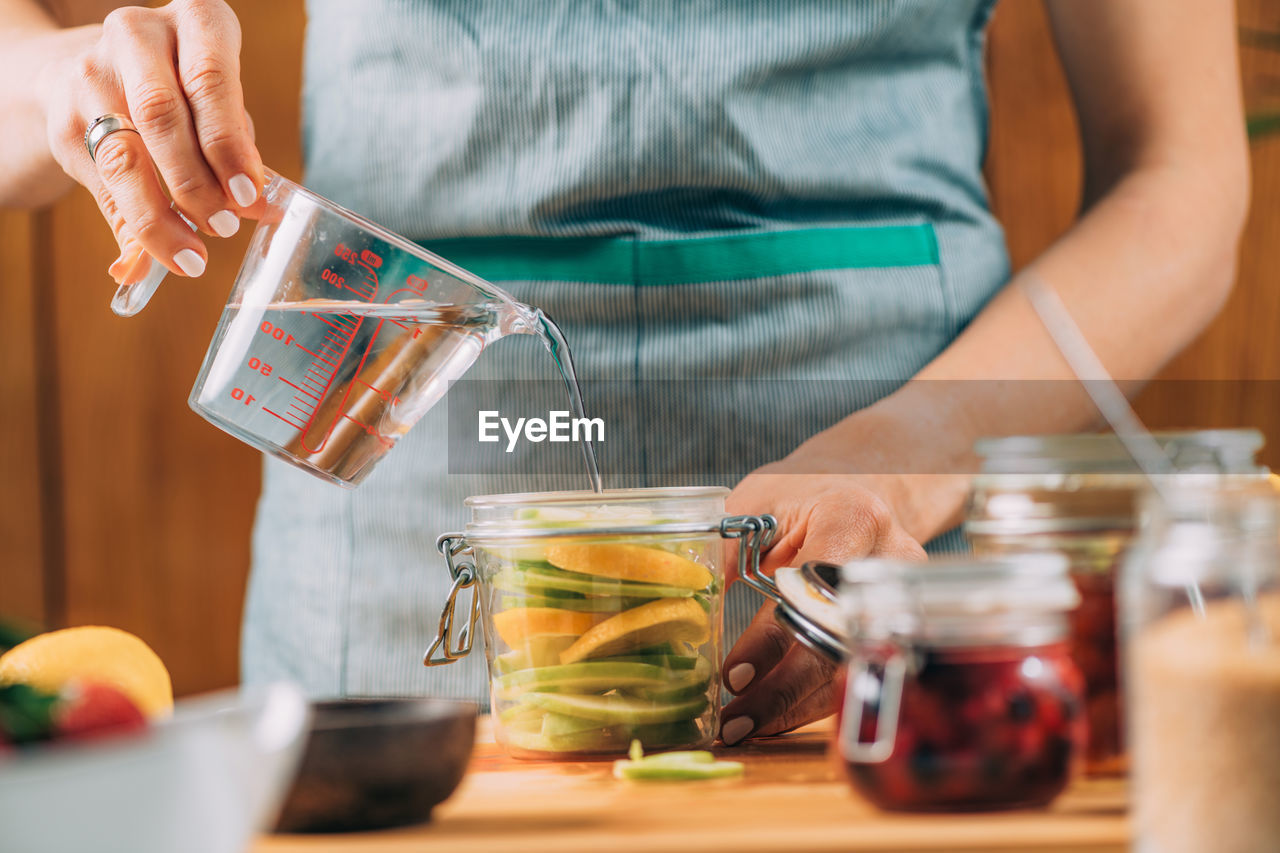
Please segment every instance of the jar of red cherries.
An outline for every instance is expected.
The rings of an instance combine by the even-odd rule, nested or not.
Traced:
[[[1035,807],[1047,804],[1067,787],[1080,765],[1087,733],[1083,702],[1083,682],[1068,647],[1068,613],[1080,602],[1063,557],[1042,554],[1005,558],[942,558],[923,563],[872,560],[845,565],[839,593],[849,627],[849,655],[839,729],[839,750],[854,789],[883,809],[910,811],[972,811]]]
[[[982,458],[982,470],[973,481],[964,530],[975,554],[986,555],[1045,550],[1065,556],[1083,603],[1071,615],[1071,653],[1085,678],[1085,712],[1090,725],[1085,770],[1092,775],[1118,775],[1127,768],[1123,714],[1124,689],[1120,679],[1115,595],[1117,568],[1123,561],[1137,530],[1137,506],[1149,485],[1119,440],[1113,433],[985,438],[974,448]],[[1264,479],[1267,472],[1254,461],[1264,437],[1254,429],[1160,432],[1154,436],[1174,467],[1181,472],[1208,472],[1248,480]]]

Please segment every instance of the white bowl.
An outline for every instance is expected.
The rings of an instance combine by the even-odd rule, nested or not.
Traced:
[[[0,759],[0,852],[18,853],[242,853],[255,834],[269,827],[297,767],[311,712],[299,688],[283,683],[250,691],[228,691],[177,703],[172,719],[153,724],[147,735],[96,744],[42,746],[19,758]]]

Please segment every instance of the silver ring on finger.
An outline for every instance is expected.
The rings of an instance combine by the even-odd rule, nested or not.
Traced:
[[[96,152],[102,141],[112,134],[123,131],[138,133],[137,129],[128,116],[116,113],[110,113],[95,118],[87,125],[84,135],[84,145],[92,161],[96,163]]]

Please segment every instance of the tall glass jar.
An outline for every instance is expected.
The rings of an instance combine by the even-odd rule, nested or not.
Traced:
[[[1009,558],[937,559],[924,563],[872,560],[845,565],[839,594],[848,618],[849,655],[838,746],[854,788],[879,808],[910,811],[962,811],[1044,806],[1067,787],[1082,758],[1085,736],[1081,677],[1069,654],[1067,613],[1079,602],[1065,560],[1056,555],[1037,554]]]
[[[1121,774],[1126,768],[1115,612],[1115,577],[1136,530],[1137,507],[1148,485],[1119,440],[1112,433],[983,439],[975,447],[984,461],[968,500],[965,531],[975,554],[990,555],[1022,551],[1050,551],[1066,555],[1083,602],[1072,616],[1072,654],[1085,677],[1087,714],[1090,730],[1086,769],[1092,775]],[[1255,430],[1213,430],[1159,433],[1155,436],[1178,471],[1202,471],[1258,480],[1266,474],[1254,458],[1264,439]]]
[[[1273,490],[1255,485],[1182,482],[1148,498],[1144,530],[1126,565],[1121,593],[1133,766],[1135,849],[1142,853],[1250,853],[1275,850],[1280,843],[1280,519],[1280,503]]]
[[[427,656],[428,665],[448,663],[468,652],[476,620],[483,625],[491,688],[491,709],[496,740],[513,755],[529,757],[624,753],[634,738],[648,748],[709,746],[718,730],[725,538],[740,540],[740,559],[756,559],[772,530],[772,518],[725,518],[723,487],[493,495],[468,498],[473,517],[463,532],[440,537],[455,582],[437,638]],[[474,587],[469,623],[455,613],[458,591]]]

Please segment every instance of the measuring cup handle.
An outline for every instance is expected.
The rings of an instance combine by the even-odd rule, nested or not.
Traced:
[[[167,269],[144,252],[125,275],[125,279],[120,285],[111,301],[111,309],[117,316],[128,317],[136,315],[146,306],[167,274]]]
[[[130,317],[140,312],[149,302],[168,272],[167,268],[145,252],[141,252],[133,264],[124,274],[122,280],[111,301],[111,309],[117,316]],[[171,204],[171,208],[193,231],[197,231],[197,226]]]

